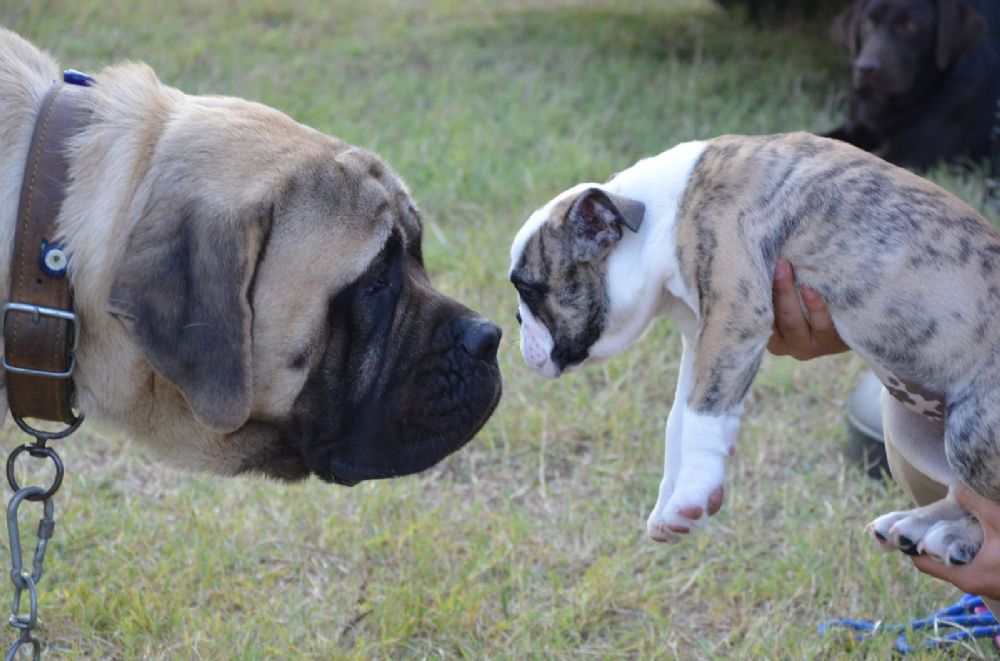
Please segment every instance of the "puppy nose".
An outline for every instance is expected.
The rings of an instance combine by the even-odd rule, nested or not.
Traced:
[[[462,336],[460,341],[462,346],[469,355],[475,358],[490,361],[495,359],[503,331],[496,325],[486,320],[469,320],[463,325]]]

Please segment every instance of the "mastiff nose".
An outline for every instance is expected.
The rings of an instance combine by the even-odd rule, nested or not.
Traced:
[[[470,319],[464,321],[461,330],[461,345],[470,356],[487,361],[495,360],[502,333],[501,329],[496,325],[484,319]]]

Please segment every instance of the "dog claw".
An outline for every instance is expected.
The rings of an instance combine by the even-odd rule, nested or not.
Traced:
[[[897,546],[902,553],[912,556],[919,555],[920,551],[914,543],[907,537],[899,534]]]

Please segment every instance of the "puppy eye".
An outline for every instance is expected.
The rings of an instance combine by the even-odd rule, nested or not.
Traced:
[[[524,302],[530,305],[539,302],[543,296],[543,292],[539,288],[526,285],[520,285],[516,287],[518,292]]]

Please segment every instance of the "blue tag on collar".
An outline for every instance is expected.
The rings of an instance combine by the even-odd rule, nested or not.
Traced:
[[[73,69],[68,69],[63,72],[63,80],[66,84],[70,84],[88,87],[95,84],[95,79],[89,75]]]
[[[39,266],[43,273],[52,278],[61,278],[65,276],[68,268],[68,257],[64,249],[57,243],[50,243],[43,241],[39,258]]]

